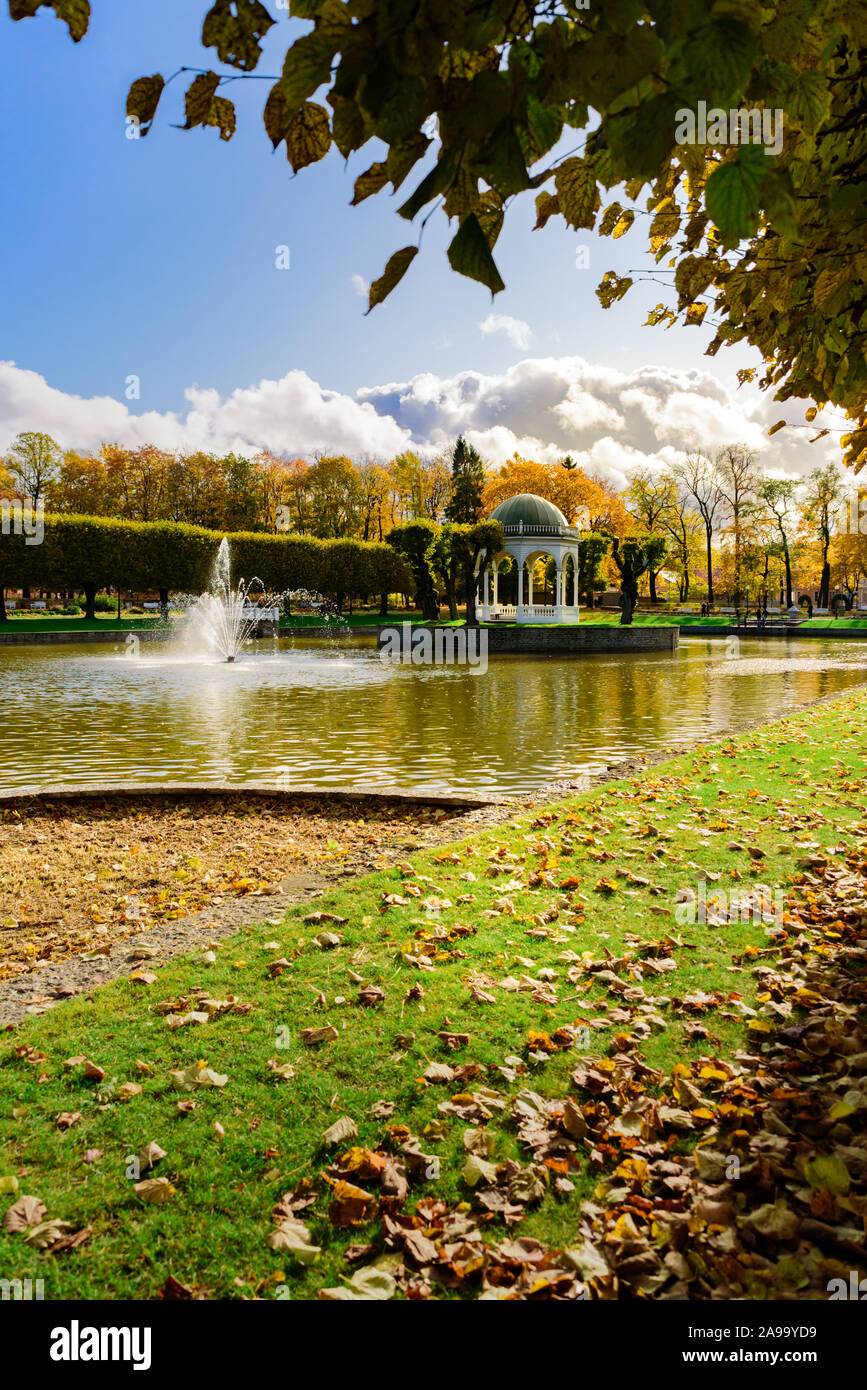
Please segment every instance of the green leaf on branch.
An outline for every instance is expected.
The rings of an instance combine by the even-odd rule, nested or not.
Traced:
[[[446,189],[454,176],[457,160],[454,154],[441,156],[434,168],[424,177],[406,202],[399,209],[399,215],[410,221],[423,206]]]
[[[591,166],[584,158],[577,156],[567,160],[558,167],[555,173],[555,182],[559,207],[570,226],[576,229],[583,228],[592,229],[600,203],[595,174]]]
[[[675,141],[677,99],[668,94],[661,94],[643,101],[637,109],[611,117],[605,121],[604,128],[610,154],[611,183],[623,179],[644,181],[655,177],[670,157]]]
[[[708,214],[727,242],[733,244],[742,239],[754,236],[758,228],[759,214],[759,192],[763,179],[771,167],[770,159],[760,145],[744,145],[739,148],[736,158],[725,162],[713,170],[707,182],[705,193]]]
[[[609,308],[611,304],[623,297],[632,285],[633,281],[631,277],[621,277],[612,271],[607,271],[596,290],[597,297],[604,308]]]
[[[275,150],[285,137],[293,113],[286,101],[280,81],[272,87],[267,100],[263,116],[266,132]]]
[[[60,19],[65,22],[74,42],[78,42],[87,34],[91,12],[91,6],[88,0],[9,0],[9,11],[11,19],[15,21],[34,16],[41,7],[52,8]]]
[[[257,65],[262,52],[260,40],[274,24],[274,20],[259,0],[215,0],[203,23],[202,42],[204,46],[215,48],[220,60],[246,71],[253,71]]]
[[[534,228],[536,230],[543,228],[551,217],[560,214],[560,205],[557,197],[548,191],[543,191],[537,195],[535,202],[537,218]]]
[[[476,215],[470,214],[462,220],[458,231],[448,249],[448,259],[454,270],[485,285],[493,295],[503,290],[505,286],[494,261],[488,241]]]
[[[684,64],[697,90],[708,93],[712,103],[738,99],[744,91],[752,70],[757,51],[757,38],[747,25],[731,17],[721,16],[690,34],[683,45]]]
[[[297,108],[330,78],[333,53],[330,43],[314,33],[298,38],[286,54],[280,83],[287,105],[291,108]]]
[[[497,194],[492,191],[488,191],[482,194],[475,213],[490,248],[495,245],[503,226],[505,213],[502,201]]]
[[[207,123],[220,80],[219,76],[213,71],[196,76],[185,94],[185,130]]]
[[[349,98],[343,97],[332,92],[327,99],[333,110],[332,125],[334,143],[345,160],[355,150],[365,143],[368,136],[364,115],[356,102]]]
[[[375,162],[370,168],[356,178],[354,189],[354,194],[351,205],[355,206],[370,196],[380,191],[389,181],[389,177],[385,162]]]
[[[331,146],[331,134],[328,114],[324,107],[308,100],[292,117],[286,132],[287,157],[295,173],[299,170],[324,158]]]
[[[497,128],[473,162],[474,169],[504,198],[526,189],[530,182],[520,141],[511,119],[505,121]]]
[[[142,77],[132,83],[128,94],[126,107],[127,115],[136,119],[142,136],[146,135],[151,127],[165,84],[161,73]]]
[[[236,125],[235,107],[231,100],[223,97],[215,96],[204,124],[218,128],[221,139],[229,141],[235,133]]]
[[[368,313],[378,304],[384,301],[403,277],[418,252],[418,246],[408,246],[394,253],[387,262],[383,275],[373,282],[370,287]]]
[[[386,158],[386,166],[388,179],[396,191],[404,181],[410,171],[428,150],[432,142],[427,136],[419,132],[410,138],[392,145]]]

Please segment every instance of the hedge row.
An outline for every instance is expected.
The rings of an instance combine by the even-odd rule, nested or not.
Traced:
[[[0,535],[0,590],[15,587],[60,591],[83,589],[88,597],[103,587],[141,592],[199,593],[207,587],[222,535],[202,528],[166,522],[146,523],[85,516],[48,514],[44,519],[43,543],[27,545],[24,535]],[[412,589],[412,578],[406,562],[388,544],[346,540],[324,540],[303,536],[237,532],[230,536],[232,580],[259,578],[271,593],[301,588],[342,596],[404,592]]]

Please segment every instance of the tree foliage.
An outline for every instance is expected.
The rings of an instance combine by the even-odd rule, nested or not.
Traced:
[[[354,202],[413,183],[398,212],[407,220],[436,205],[456,224],[447,255],[453,268],[496,292],[504,286],[493,255],[510,199],[530,189],[536,193],[537,227],[558,216],[571,226],[620,237],[637,214],[646,216],[651,253],[675,267],[676,308],[660,304],[649,321],[700,324],[711,306],[718,326],[709,353],[725,344],[750,343],[760,348],[765,367],[742,371],[783,400],[794,397],[843,406],[855,423],[843,440],[846,461],[858,469],[867,459],[867,364],[862,323],[867,265],[862,230],[867,213],[867,112],[863,84],[867,12],[858,0],[611,0],[589,7],[577,0],[490,0],[478,7],[447,0],[290,0],[290,14],[313,27],[292,41],[265,105],[265,128],[274,148],[283,145],[293,171],[319,160],[334,146],[345,159],[375,139],[378,154],[355,184]],[[257,0],[215,0],[205,15],[201,41],[221,62],[246,74],[254,72],[274,16]],[[711,109],[783,114],[782,151],[769,156],[748,130],[678,144],[679,115],[703,102]],[[209,68],[194,75],[186,94],[184,127],[213,126],[225,140],[235,132],[235,106],[218,92],[224,78]],[[88,29],[88,0],[8,0],[13,20],[51,7],[78,42]],[[126,108],[147,134],[165,90],[161,73],[135,80]],[[396,252],[370,291],[371,309],[396,288],[418,251],[411,244]],[[606,308],[628,293],[632,280],[607,271],[597,293]],[[572,132],[585,132],[580,147],[571,148]]]
[[[451,496],[446,508],[446,514],[450,521],[466,524],[477,523],[483,514],[482,498],[485,481],[485,468],[479,452],[460,435],[455,445],[452,462],[452,483]]]
[[[199,593],[206,588],[221,537],[220,532],[167,522],[141,523],[100,517],[47,514],[44,520],[44,539],[41,545],[27,545],[25,535],[0,534],[0,588],[24,587],[58,591],[83,589],[87,594],[103,588],[139,592]],[[389,544],[351,540],[323,540],[313,537],[237,532],[231,538],[233,574],[250,579],[257,577],[274,593],[303,587],[337,596],[405,592],[411,587],[411,576],[401,556]]]
[[[634,611],[638,598],[638,581],[643,574],[653,568],[658,570],[665,558],[667,546],[664,537],[656,536],[630,537],[622,541],[614,535],[611,539],[611,555],[621,579],[621,596],[622,602],[620,622],[622,626],[632,624]]]

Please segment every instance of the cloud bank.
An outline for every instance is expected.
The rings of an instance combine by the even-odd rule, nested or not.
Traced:
[[[222,395],[215,390],[192,385],[185,391],[186,411],[133,413],[128,404],[106,396],[85,398],[54,389],[41,375],[8,362],[0,364],[0,450],[5,450],[19,431],[39,430],[52,434],[63,447],[87,450],[108,439],[133,447],[150,442],[164,449],[253,454],[262,449],[293,455],[310,455],[317,451],[386,458],[408,448],[435,453],[463,432],[493,466],[515,454],[550,462],[569,452],[582,466],[623,487],[639,465],[658,470],[694,446],[710,450],[738,441],[756,450],[769,473],[796,477],[838,454],[835,434],[810,447],[810,431],[793,427],[767,439],[768,425],[784,417],[796,426],[804,421],[800,402],[781,407],[751,387],[735,391],[707,371],[648,366],[627,372],[573,357],[524,358],[498,374],[466,370],[448,378],[425,372],[408,380],[360,388],[354,396],[324,388],[300,370]]]

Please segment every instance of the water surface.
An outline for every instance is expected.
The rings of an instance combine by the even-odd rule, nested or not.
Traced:
[[[235,664],[181,660],[143,642],[138,660],[103,645],[0,647],[0,706],[4,727],[0,789],[31,785],[182,781],[237,783],[257,781],[366,789],[389,785],[517,793],[605,766],[620,757],[733,731],[758,718],[771,718],[864,680],[867,645],[837,641],[740,641],[740,660],[726,658],[724,640],[682,639],[679,652],[540,657],[493,655],[484,675],[460,667],[418,668],[380,661],[370,640],[348,639],[326,645],[316,639],[253,643]]]

